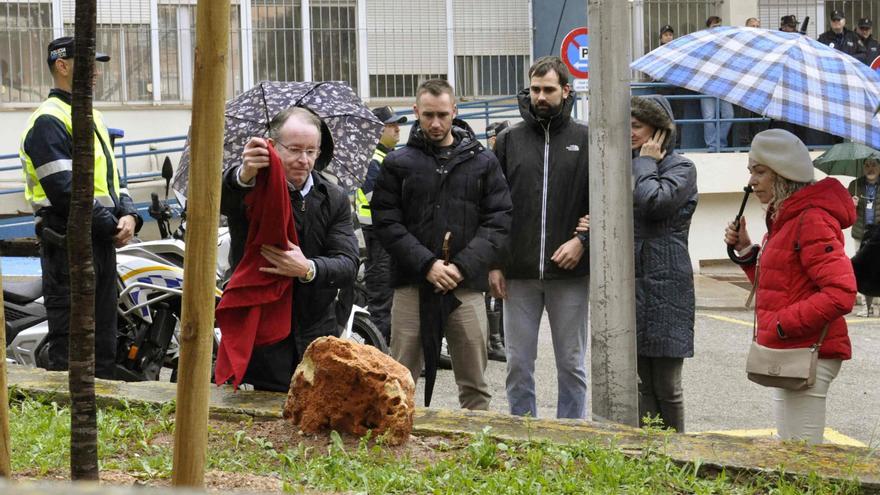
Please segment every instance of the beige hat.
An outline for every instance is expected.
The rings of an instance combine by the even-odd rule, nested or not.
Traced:
[[[769,167],[778,175],[795,182],[808,183],[814,181],[814,167],[807,148],[800,139],[788,131],[781,129],[769,129],[759,133],[754,137],[749,154],[750,163],[760,164]]]

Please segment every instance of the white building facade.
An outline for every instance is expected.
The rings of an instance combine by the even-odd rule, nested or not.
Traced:
[[[451,81],[463,99],[484,99],[513,95],[526,84],[526,71],[534,59],[534,10],[555,7],[559,2],[548,0],[233,0],[230,18],[229,68],[225,92],[231,98],[262,80],[344,80],[370,105],[388,104],[409,107],[417,84],[435,76]],[[126,140],[142,140],[185,135],[189,127],[194,53],[196,0],[98,0],[98,50],[110,54],[111,62],[99,65],[101,72],[96,85],[96,103],[112,126],[126,130]],[[52,84],[45,61],[47,43],[55,37],[73,34],[74,0],[0,0],[0,155],[16,153],[21,130],[29,114],[44,99]],[[701,29],[708,15],[721,15],[724,25],[743,25],[748,17],[758,17],[765,28],[776,29],[780,16],[792,14],[811,19],[807,34],[814,36],[828,28],[826,19],[834,8],[845,11],[851,28],[861,16],[880,21],[880,0],[631,0],[633,58],[657,47],[661,25],[672,24],[677,36]],[[691,236],[693,261],[726,257],[720,241],[722,227],[735,212],[745,180],[745,158],[734,154],[693,156],[699,167],[701,196]],[[0,196],[0,213],[28,212],[24,199],[12,194]],[[22,186],[19,171],[0,171],[0,189]],[[159,164],[155,157],[129,161],[129,169],[157,169]],[[474,122],[473,128],[482,131],[483,122]],[[15,162],[7,158],[0,166]]]

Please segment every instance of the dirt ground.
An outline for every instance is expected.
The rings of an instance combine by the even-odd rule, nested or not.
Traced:
[[[209,431],[232,430],[244,430],[249,437],[266,439],[279,451],[287,446],[294,447],[301,444],[312,449],[315,453],[325,452],[331,441],[328,433],[313,435],[304,434],[286,420],[264,421],[256,421],[249,425],[246,421],[233,422],[211,419]],[[229,472],[213,470],[205,473],[205,487],[208,492],[269,493],[282,491],[282,482],[279,478],[238,472]],[[385,446],[386,451],[391,455],[408,457],[418,463],[429,463],[449,455],[449,447],[459,443],[460,439],[437,436],[419,437],[411,435],[408,443],[398,446]],[[135,475],[116,470],[102,470],[100,476],[102,484],[121,486],[171,487],[171,479],[153,479],[146,481]],[[14,473],[13,479],[17,481],[69,481],[69,470],[48,473],[48,475],[25,471]],[[154,436],[149,443],[153,445],[173,445],[173,436],[169,434]],[[346,449],[356,449],[359,443],[359,438],[343,434],[341,436]],[[307,491],[308,495],[322,495],[329,492]],[[220,439],[209,437],[209,447]]]

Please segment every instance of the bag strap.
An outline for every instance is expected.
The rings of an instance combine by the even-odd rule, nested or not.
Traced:
[[[829,330],[830,322],[825,324],[825,325],[816,344],[810,347],[814,351],[819,350],[819,349],[823,343],[826,336]]]

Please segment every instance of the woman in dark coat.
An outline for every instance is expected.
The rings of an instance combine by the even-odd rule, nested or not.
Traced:
[[[639,418],[659,416],[664,426],[684,432],[684,408],[681,374],[684,358],[694,356],[694,317],[695,305],[692,266],[688,251],[689,226],[697,204],[696,168],[693,162],[674,151],[676,129],[669,104],[663,96],[632,97],[631,108],[631,132],[634,211],[634,232],[639,392]]]

